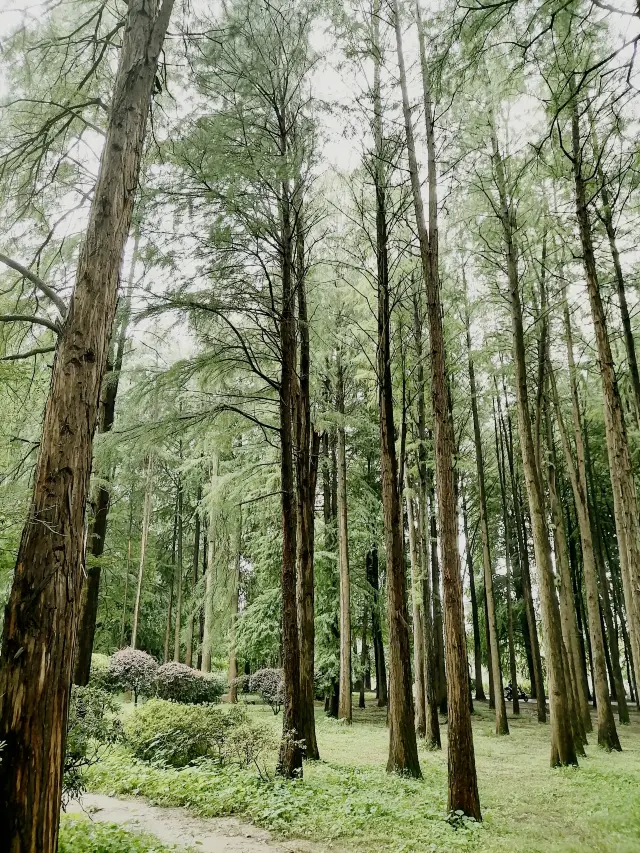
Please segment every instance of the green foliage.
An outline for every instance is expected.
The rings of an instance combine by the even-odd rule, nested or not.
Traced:
[[[350,728],[317,714],[317,729],[322,762],[306,762],[304,780],[265,782],[253,772],[205,761],[179,770],[139,761],[120,748],[90,772],[92,788],[109,794],[144,796],[158,806],[182,806],[203,817],[214,817],[235,814],[282,835],[295,838],[305,838],[352,853],[498,853],[635,853],[640,830],[637,796],[640,774],[636,756],[640,745],[640,724],[636,720],[621,733],[624,751],[618,755],[605,754],[595,746],[588,747],[589,757],[578,771],[572,769],[550,772],[548,764],[548,731],[526,709],[520,719],[510,719],[510,738],[495,738],[494,715],[480,702],[473,720],[475,749],[483,802],[483,824],[460,820],[455,828],[447,820],[446,785],[446,729],[442,752],[420,751],[424,779],[417,781],[384,772],[388,738],[384,710],[369,706],[365,711],[354,710],[354,724]],[[280,725],[265,706],[248,706],[249,719],[269,727],[277,737]]]
[[[246,713],[242,707],[235,705],[225,708],[208,705],[197,706],[181,704],[153,698],[127,718],[125,726],[126,743],[136,757],[146,761],[165,763],[174,767],[184,767],[199,759],[205,758],[228,764],[229,737],[233,729],[247,724]],[[251,730],[246,729],[247,737]],[[236,740],[234,750],[238,748]]]
[[[115,825],[105,823],[95,822],[87,818],[78,818],[62,817],[58,847],[58,853],[167,853],[171,850],[176,850],[162,844],[157,840],[137,832],[130,832]]]
[[[67,727],[67,738],[64,770],[63,793],[63,802],[76,798],[86,789],[85,780],[86,770],[100,760],[108,749],[120,740],[122,735],[122,725],[117,713],[117,705],[113,697],[104,690],[93,686],[81,687],[74,685],[72,689]]]
[[[284,702],[284,683],[283,672],[281,669],[269,668],[264,668],[252,674],[249,679],[249,692],[258,694],[262,699],[272,710],[275,716],[279,713]]]
[[[211,674],[203,673],[188,666],[177,662],[168,662],[158,668],[155,677],[158,698],[176,702],[192,704],[215,703],[219,701],[226,689],[226,678],[221,674]]]
[[[94,652],[91,657],[90,677],[89,682],[90,686],[106,690],[112,689],[112,681],[110,673],[110,658],[105,654]]]

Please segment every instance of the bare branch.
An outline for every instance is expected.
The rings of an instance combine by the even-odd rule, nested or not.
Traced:
[[[61,330],[60,326],[55,322],[46,318],[38,316],[19,314],[5,314],[0,316],[0,322],[25,322],[38,325],[41,325],[51,330],[57,334],[59,334]]]
[[[66,316],[67,306],[60,296],[38,276],[33,272],[18,262],[1,253],[0,254],[0,262],[16,271],[33,283],[36,287],[54,303],[64,320]]]
[[[14,361],[26,359],[38,355],[50,353],[55,351],[55,346],[49,346],[45,347],[37,347],[23,353],[18,353],[0,358],[0,361]]]

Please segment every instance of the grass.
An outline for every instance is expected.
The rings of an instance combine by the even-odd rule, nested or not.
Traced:
[[[61,823],[58,853],[174,853],[175,848],[164,846],[158,841],[149,836],[134,832],[130,832],[112,824],[92,822],[89,818],[63,817]]]
[[[474,717],[474,741],[484,823],[465,821],[455,827],[446,821],[446,725],[442,729],[444,740],[442,752],[420,751],[423,780],[417,781],[385,773],[388,739],[383,711],[373,707],[363,711],[354,709],[354,726],[348,727],[317,712],[317,732],[322,761],[306,763],[302,782],[261,782],[254,773],[204,764],[178,771],[137,762],[120,749],[91,771],[90,786],[95,790],[113,794],[141,795],[158,805],[184,806],[202,816],[237,814],[280,835],[321,841],[335,849],[355,852],[409,853],[413,851],[496,853],[634,853],[640,852],[640,718],[634,713],[631,726],[619,726],[623,753],[606,754],[591,742],[579,768],[549,769],[549,727],[540,725],[526,708],[520,719],[510,719],[511,735],[498,738],[494,733],[493,713],[482,704]],[[263,706],[248,706],[251,716],[279,729],[282,719]]]

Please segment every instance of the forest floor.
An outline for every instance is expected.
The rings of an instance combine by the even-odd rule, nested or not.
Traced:
[[[270,831],[276,838],[303,839],[316,843],[314,849],[356,853],[459,853],[640,853],[640,715],[632,711],[631,726],[618,726],[623,752],[608,754],[598,748],[592,733],[586,759],[580,759],[580,768],[549,769],[549,726],[537,724],[534,705],[525,703],[520,718],[509,718],[511,733],[507,738],[495,736],[493,714],[484,703],[477,703],[473,719],[474,737],[483,822],[446,820],[446,725],[442,718],[443,751],[420,750],[423,780],[415,780],[385,773],[388,743],[384,709],[378,709],[372,696],[367,696],[367,709],[359,710],[354,696],[354,724],[350,727],[326,717],[318,706],[316,716],[321,762],[306,762],[302,782],[263,781],[253,772],[204,764],[177,771],[136,761],[121,747],[90,771],[90,789],[112,796],[141,797],[160,807],[182,807],[199,817],[235,816]],[[248,705],[249,715],[280,730],[281,720],[263,705]]]

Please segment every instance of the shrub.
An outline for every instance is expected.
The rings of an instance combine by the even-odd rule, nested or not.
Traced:
[[[152,696],[155,692],[155,678],[158,667],[157,662],[149,655],[142,651],[129,648],[124,648],[117,652],[110,658],[108,676],[113,689],[128,690],[133,692],[136,705],[139,696]]]
[[[265,703],[269,705],[276,716],[279,713],[284,703],[284,687],[283,672],[281,669],[269,668],[265,668],[255,672],[250,676],[249,683],[250,691],[259,695]]]
[[[110,665],[110,659],[108,655],[97,653],[93,653],[91,657],[91,664],[89,682],[89,686],[105,690],[111,690]]]
[[[117,714],[117,706],[113,697],[107,692],[99,688],[74,686],[71,693],[67,731],[67,739],[64,769],[63,794],[63,804],[77,797],[85,791],[84,771],[98,762],[104,755],[105,750],[118,741],[122,735],[122,727]]]
[[[228,763],[237,764],[242,767],[254,766],[263,780],[271,779],[267,764],[267,760],[280,742],[269,726],[261,724],[242,723],[238,726],[229,730],[224,749],[224,753]]]
[[[197,706],[175,703],[159,699],[152,699],[130,716],[125,723],[125,735],[127,744],[135,756],[143,760],[168,764],[174,767],[183,767],[199,759],[210,759],[223,764],[238,762],[243,754],[243,763],[255,763],[254,759],[262,755],[267,747],[267,738],[260,728],[249,724],[246,712],[241,706],[217,707],[210,705]],[[247,742],[243,747],[243,742],[255,739],[256,746],[253,752]]]
[[[176,662],[169,662],[159,667],[156,674],[156,682],[157,694],[159,698],[190,704],[214,703],[219,701],[226,688],[226,681],[220,676],[202,673],[184,664]]]

